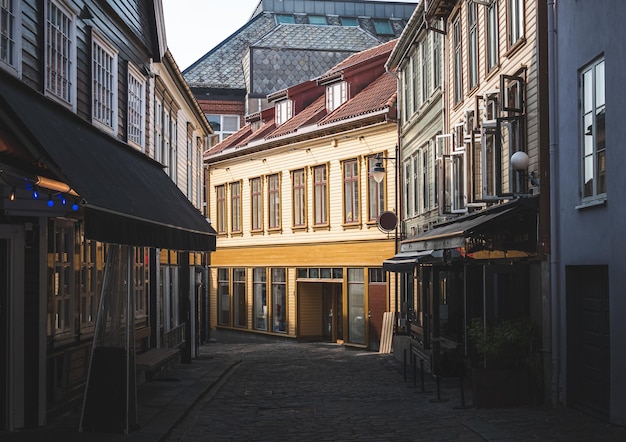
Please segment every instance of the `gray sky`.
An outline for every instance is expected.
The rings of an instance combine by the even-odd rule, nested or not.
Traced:
[[[179,67],[182,71],[236,31],[247,22],[260,0],[163,0],[167,43]]]

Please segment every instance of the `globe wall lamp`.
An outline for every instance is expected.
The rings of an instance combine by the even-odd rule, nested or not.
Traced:
[[[513,168],[518,174],[523,179],[528,179],[533,186],[540,187],[540,179],[536,176],[534,172],[526,173],[529,163],[529,156],[525,152],[521,151],[517,151],[511,156],[510,161]]]

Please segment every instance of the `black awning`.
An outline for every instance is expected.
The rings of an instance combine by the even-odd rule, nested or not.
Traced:
[[[193,251],[214,251],[216,246],[216,233],[201,213],[190,202],[165,172],[160,164],[122,142],[102,132],[74,114],[40,95],[18,81],[12,81],[3,76],[0,80],[0,118],[9,128],[13,128],[24,145],[31,149],[40,150],[40,160],[79,195],[85,208],[85,234],[89,238],[105,242],[137,246],[144,246]]]
[[[436,227],[410,240],[403,241],[400,246],[400,253],[415,253],[431,250],[457,250],[464,256],[475,259],[494,257],[525,257],[535,255],[537,248],[537,198],[525,198],[497,205],[491,208],[460,217],[454,220]]]
[[[400,273],[412,273],[416,265],[420,262],[431,262],[443,259],[443,250],[425,250],[427,251],[413,252],[402,252],[397,254],[383,262],[383,270],[386,271]]]

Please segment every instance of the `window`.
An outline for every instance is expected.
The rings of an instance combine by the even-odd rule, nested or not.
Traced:
[[[45,56],[45,89],[47,93],[58,99],[65,104],[75,106],[75,79],[76,75],[75,54],[75,17],[65,8],[53,0],[46,0],[46,32],[45,37],[46,41]]]
[[[373,168],[379,161],[375,156],[369,156],[368,161],[368,221],[372,222],[377,221],[379,216],[385,209],[385,187],[386,177],[379,184],[374,178],[374,176],[371,171]]]
[[[486,14],[487,14],[486,19],[487,56],[487,70],[490,71],[498,65],[499,49],[499,42],[498,23],[497,2],[493,2],[487,7]]]
[[[478,83],[478,44],[477,13],[477,4],[470,2],[467,4],[468,38],[468,59],[469,89],[473,89]]]
[[[365,344],[366,328],[365,315],[364,276],[364,269],[360,268],[348,269],[348,302],[349,342],[357,344]]]
[[[383,19],[374,19],[373,21],[376,33],[379,35],[394,35],[394,33],[391,24],[389,20]]]
[[[194,156],[193,155],[195,150],[194,145],[195,138],[194,137],[194,128],[192,124],[188,122],[187,125],[187,154],[186,158],[187,162],[187,180],[186,184],[187,192],[187,198],[192,202],[193,194],[193,178],[194,174],[193,161]]]
[[[287,121],[292,117],[292,100],[283,100],[275,103],[275,115],[276,125],[278,126],[283,124]]]
[[[440,87],[441,83],[441,42],[442,40],[439,34],[435,32],[431,32],[432,46],[432,59],[433,81],[433,89]]]
[[[149,312],[149,304],[148,300],[149,294],[149,253],[147,248],[139,247],[134,247],[134,270],[133,274],[135,298],[135,315],[137,324],[147,324],[147,320]]]
[[[515,45],[518,41],[524,37],[524,0],[508,0],[508,24],[509,46]]]
[[[230,184],[231,202],[231,232],[241,232],[241,186],[240,182],[234,182]]]
[[[219,307],[219,316],[218,321],[220,325],[230,325],[230,306],[229,283],[229,272],[227,268],[218,268],[218,285]]]
[[[326,16],[318,15],[309,15],[309,24],[314,25],[327,25],[327,21]]]
[[[166,167],[166,171],[172,180],[177,184],[177,173],[178,169],[177,152],[177,145],[178,141],[177,134],[178,131],[177,118],[178,107],[167,91],[165,85],[158,80],[155,87],[154,118],[154,159],[160,162]]]
[[[358,161],[355,159],[343,162],[344,203],[343,206],[344,219],[344,223],[358,223],[360,218],[359,197],[359,174]]]
[[[292,187],[293,223],[294,227],[302,227],[306,226],[306,177],[304,168],[292,172]]]
[[[216,208],[217,230],[218,233],[226,233],[226,190],[224,185],[219,185],[221,186],[216,186]]]
[[[411,81],[411,71],[410,73],[411,64],[408,62],[402,71],[402,79],[403,83],[402,92],[402,101],[404,121],[405,123],[408,122],[412,114],[412,104]]]
[[[342,17],[340,18],[341,22],[341,25],[344,26],[359,26],[358,21],[356,17]]]
[[[580,101],[581,105],[580,118],[582,149],[582,200],[588,200],[606,194],[606,151],[605,128],[605,69],[604,58],[601,58],[583,69],[580,74]]]
[[[254,178],[250,180],[251,202],[251,231],[261,231],[263,228],[263,202],[262,187],[261,178]]]
[[[414,154],[412,158],[413,166],[413,176],[408,178],[413,180],[413,215],[417,215],[420,211],[420,193],[421,187],[419,178],[420,178],[419,172],[420,168],[420,160],[419,151]]]
[[[263,267],[259,268],[254,268],[253,270],[254,316],[254,329],[267,331],[268,306],[267,303],[267,289],[266,285],[267,279],[266,268]]]
[[[281,14],[276,14],[276,20],[277,24],[285,23],[288,24],[293,24],[295,23],[295,19],[293,15]]]
[[[129,64],[128,81],[128,110],[127,121],[128,141],[137,145],[144,152],[145,146],[145,81],[137,69],[133,66]]]
[[[21,1],[15,0],[3,0],[0,4],[0,65],[7,67],[14,72],[19,73],[21,61],[21,24],[20,20],[15,20],[22,15],[20,9]]]
[[[48,254],[51,265],[48,283],[49,302],[52,306],[48,320],[48,335],[55,337],[59,336],[68,335],[74,331],[74,306],[73,299],[75,292],[74,254],[75,248],[74,223],[70,221],[52,220],[54,233],[49,240]]]
[[[345,81],[334,83],[327,86],[326,88],[327,108],[328,112],[331,112],[337,108],[347,100],[347,85]]]
[[[233,268],[233,288],[234,318],[234,326],[239,327],[247,327],[247,313],[245,268]]]
[[[461,101],[463,97],[462,82],[462,63],[461,40],[461,25],[460,16],[457,16],[453,23],[454,54],[453,66],[454,80],[454,102],[457,103]]]
[[[278,174],[275,174],[268,176],[268,225],[269,229],[279,229],[281,226],[281,218],[280,203],[281,199],[280,190],[280,178]]]
[[[405,182],[405,188],[404,203],[405,207],[404,214],[406,218],[410,217],[413,213],[413,205],[412,207],[413,199],[412,197],[413,193],[413,184],[410,179],[411,175],[411,162],[410,157],[404,164],[404,177],[406,177]]]
[[[207,114],[206,117],[210,125],[214,132],[214,136],[217,136],[218,142],[222,141],[230,135],[235,132],[239,130],[240,126],[240,119],[239,115],[219,115]]]
[[[328,223],[327,212],[328,187],[327,186],[327,165],[315,166],[313,170],[314,180],[314,225],[325,225]]]
[[[421,99],[420,94],[421,88],[421,84],[420,67],[417,65],[420,61],[420,50],[419,46],[414,53],[411,58],[412,84],[411,83],[412,95],[412,113],[415,114],[419,108],[421,104]]]
[[[420,45],[420,75],[422,80],[421,83],[421,104],[429,98],[429,86],[430,80],[429,76],[428,63],[428,40],[423,40]]]
[[[97,122],[116,133],[117,127],[117,51],[94,32],[92,35],[92,119]]]
[[[82,236],[80,251],[81,255],[80,284],[80,315],[81,329],[83,332],[92,330],[95,325],[97,312],[99,303],[99,296],[102,285],[104,270],[104,245],[95,241],[86,239],[81,230],[81,238]],[[147,312],[143,303],[145,298],[141,299],[137,298],[137,310]],[[142,280],[147,283],[147,278]]]
[[[433,183],[434,180],[431,179],[433,166],[432,155],[430,144],[428,143],[423,147],[421,148],[422,166],[421,170],[422,200],[422,211],[426,212],[432,209],[431,204],[431,192],[435,189],[432,189]]]
[[[368,268],[368,277],[369,283],[386,283],[386,273],[388,273],[381,268]]]
[[[286,287],[286,270],[283,268],[271,268],[271,280],[273,309],[272,313],[273,321],[272,320],[273,327],[273,331],[278,332],[287,332],[287,310]]]

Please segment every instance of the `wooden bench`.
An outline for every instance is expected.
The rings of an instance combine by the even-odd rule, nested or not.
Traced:
[[[135,359],[136,370],[144,374],[146,380],[152,379],[162,370],[166,368],[172,363],[178,361],[180,356],[180,350],[185,342],[184,334],[185,328],[184,323],[164,333],[164,342],[165,346],[160,348],[151,348],[136,354]],[[146,328],[149,337],[150,328],[146,327],[136,331],[136,342],[139,336],[146,334]]]

